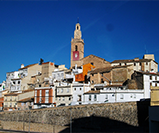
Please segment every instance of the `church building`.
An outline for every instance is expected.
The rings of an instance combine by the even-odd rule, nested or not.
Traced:
[[[91,63],[90,64],[94,66],[96,67],[94,68],[98,68],[111,66],[111,63],[102,58],[96,56],[91,54],[92,55],[90,55],[86,57],[84,57],[84,39],[83,41],[82,36],[81,27],[79,23],[77,23],[75,27],[74,36],[74,37],[71,41],[71,67],[70,67],[71,69],[75,67],[75,66],[80,67],[83,65]]]

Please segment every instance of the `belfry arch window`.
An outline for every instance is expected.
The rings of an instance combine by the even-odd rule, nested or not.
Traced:
[[[75,45],[75,51],[78,51],[78,47],[79,46]]]
[[[79,27],[77,25],[77,31]]]

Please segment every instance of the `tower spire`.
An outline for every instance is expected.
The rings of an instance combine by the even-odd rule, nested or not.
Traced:
[[[77,19],[77,23],[79,23],[79,16]]]

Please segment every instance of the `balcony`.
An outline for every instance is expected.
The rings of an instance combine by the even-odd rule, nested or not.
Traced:
[[[67,79],[74,78],[74,75],[66,74],[65,78]]]

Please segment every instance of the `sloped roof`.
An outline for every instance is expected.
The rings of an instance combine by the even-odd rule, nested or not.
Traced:
[[[135,72],[147,75],[155,75],[159,76],[159,73],[151,72],[147,72],[139,71],[135,71]]]
[[[105,59],[92,54],[90,55],[89,55],[81,59],[82,60],[91,56],[94,57],[96,57],[102,60],[106,61]],[[107,62],[108,62],[109,61],[107,61]]]
[[[115,60],[112,62],[110,63],[123,63],[136,62],[148,62],[152,60],[153,59],[127,59],[125,60]]]
[[[88,72],[92,74],[99,73],[108,72],[112,70],[112,69],[119,68],[123,68],[131,66],[132,65],[126,65],[122,66],[118,65],[119,66],[113,66],[100,68],[96,68],[91,71]]]
[[[26,102],[33,101],[33,98],[35,97],[29,97],[31,98],[27,98],[19,100],[18,102]]]
[[[6,96],[16,96],[22,93],[10,93],[8,94],[3,95]]]
[[[123,85],[105,85],[107,86],[103,86],[106,87],[121,87]]]
[[[90,91],[83,93],[86,94],[99,94],[100,92],[100,90],[93,90],[95,91],[91,90]]]
[[[37,64],[39,64],[37,63],[35,64],[31,64],[19,69],[20,70],[28,68]]]

